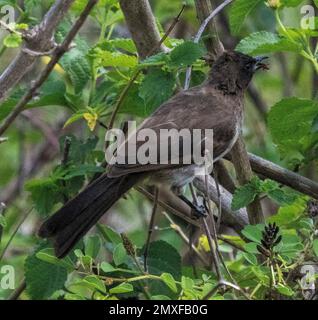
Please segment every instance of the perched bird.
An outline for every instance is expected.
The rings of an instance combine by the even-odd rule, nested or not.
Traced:
[[[217,161],[230,151],[237,139],[241,131],[243,115],[243,99],[244,93],[257,69],[266,69],[266,65],[262,61],[267,57],[259,57],[255,58],[236,52],[225,52],[215,61],[207,78],[203,84],[177,94],[161,106],[141,124],[137,131],[146,128],[152,128],[158,135],[161,129],[213,129],[213,161]],[[74,246],[118,199],[131,188],[142,181],[148,184],[162,187],[167,185],[177,192],[185,185],[193,180],[198,165],[196,163],[190,164],[185,164],[181,162],[177,164],[168,163],[164,164],[159,163],[155,164],[151,163],[142,164],[138,162],[134,163],[110,164],[105,173],[65,205],[42,225],[39,231],[39,236],[45,238],[52,238],[54,245],[56,256],[62,259]],[[200,208],[192,206],[196,213],[200,215]],[[184,156],[185,151],[181,149],[180,156]],[[129,144],[129,137],[123,145]],[[181,198],[189,203],[181,194]],[[143,144],[139,142],[138,148]],[[190,153],[190,158],[194,155]]]

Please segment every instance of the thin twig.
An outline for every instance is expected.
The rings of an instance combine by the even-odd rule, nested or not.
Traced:
[[[18,287],[10,296],[8,300],[17,300],[26,288],[26,282],[24,278],[21,282],[21,283]]]
[[[67,52],[71,43],[78,32],[86,20],[89,14],[95,5],[99,0],[90,0],[85,8],[71,29],[61,45],[57,47],[50,61],[45,68],[38,78],[34,81],[29,90],[21,99],[13,110],[10,114],[6,119],[0,128],[0,136],[8,129],[11,124],[16,118],[23,110],[29,101],[31,101],[34,95],[37,91],[43,84],[53,70],[55,66],[63,55]]]
[[[226,0],[221,4],[204,20],[199,29],[195,37],[193,42],[197,44],[200,40],[202,36],[202,35],[210,21],[228,5],[234,0]],[[186,76],[184,88],[185,90],[189,89],[190,85],[191,75],[192,71],[192,67],[190,66],[189,66],[186,71]]]
[[[148,235],[145,247],[144,256],[144,268],[145,272],[148,272],[147,261],[149,248],[152,234],[154,229],[154,225],[156,214],[158,204],[159,192],[158,188],[156,186],[155,189],[153,205],[153,209],[152,210],[151,217],[148,229]]]
[[[182,239],[187,245],[190,245],[190,240],[183,231],[181,227],[175,223],[171,217],[170,218],[169,214],[164,211],[161,213],[167,218],[170,223],[171,228],[176,231],[176,232]],[[192,250],[197,256],[206,267],[208,264],[208,262],[198,249],[195,247],[193,243],[191,244]]]
[[[2,260],[7,250],[15,236],[18,231],[22,225],[32,212],[33,210],[33,208],[31,208],[23,217],[14,230],[5,246],[4,247],[1,253],[0,257],[0,261]]]
[[[192,219],[183,213],[177,210],[159,199],[158,202],[158,203],[163,209],[168,211],[175,215],[184,220],[190,224],[195,226],[196,227],[200,228],[200,223],[195,220]],[[154,195],[148,192],[148,191],[141,187],[135,187],[135,189],[152,201],[154,201]]]

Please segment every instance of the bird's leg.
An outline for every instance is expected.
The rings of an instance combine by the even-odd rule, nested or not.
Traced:
[[[173,193],[177,195],[180,200],[181,200],[188,205],[189,205],[192,210],[192,215],[196,218],[200,218],[205,217],[207,216],[207,212],[204,206],[202,205],[197,205],[192,202],[186,197],[183,195],[182,190],[183,189],[177,188],[172,188]]]

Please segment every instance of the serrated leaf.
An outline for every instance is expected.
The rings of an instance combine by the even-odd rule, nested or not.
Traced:
[[[287,154],[289,152],[293,152],[297,151],[303,154],[310,148],[315,141],[318,141],[318,136],[312,133],[312,123],[317,114],[318,104],[316,101],[292,97],[294,98],[285,98],[273,106],[270,110],[268,117],[268,124],[274,143],[276,144],[283,155]]]
[[[284,37],[277,34],[271,33],[266,31],[257,32],[252,34],[245,38],[240,41],[236,48],[236,50],[245,54],[253,55],[269,53],[274,52],[288,51],[293,52],[300,52],[302,47],[299,43],[292,42]]]
[[[127,255],[126,251],[122,243],[119,243],[115,248],[113,253],[113,257],[114,263],[118,266],[122,264],[126,261],[128,256]]]
[[[280,206],[291,205],[297,198],[297,196],[295,194],[286,192],[284,190],[280,189],[273,189],[275,190],[271,190],[267,193],[270,199],[274,200],[277,204],[282,205]]]
[[[22,42],[22,36],[18,34],[14,33],[8,35],[4,38],[3,43],[4,45],[9,48],[16,48],[20,46]]]
[[[94,56],[99,59],[100,59],[100,65],[104,67],[122,67],[133,68],[138,65],[138,60],[136,56],[129,55],[118,52],[114,52],[102,50],[98,48],[96,48],[94,52]]]
[[[262,2],[262,0],[235,0],[231,6],[229,15],[231,32],[236,35],[237,34],[238,34],[244,22],[247,17],[258,4]]]
[[[168,100],[172,95],[174,91],[175,83],[175,76],[171,73],[166,72],[160,69],[153,69],[146,75],[140,87],[139,93],[140,97],[144,100],[145,106],[146,104],[147,113],[151,113],[164,102]]]
[[[163,273],[160,277],[169,288],[175,293],[177,293],[177,288],[175,280],[171,274],[167,273]]]
[[[26,182],[25,189],[31,193],[31,197],[36,209],[38,213],[45,216],[49,214],[53,208],[55,204],[59,203],[59,202],[63,201],[63,195],[60,188],[53,179],[49,178],[42,179],[36,179]]]
[[[231,206],[233,210],[238,210],[241,208],[245,207],[249,204],[254,200],[258,193],[258,191],[254,186],[250,184],[246,184],[236,189],[233,197]]]
[[[132,284],[128,283],[123,283],[113,288],[109,289],[109,293],[113,294],[117,294],[133,292],[134,290]]]
[[[39,251],[44,249],[47,245],[41,245],[34,253],[27,257],[24,268],[25,270],[26,290],[31,299],[38,300],[47,299],[56,291],[63,288],[64,284],[67,279],[67,271],[65,268],[43,261],[39,260],[36,255]]]
[[[177,250],[165,241],[155,241],[150,244],[148,255],[148,267],[149,273],[155,274],[160,276],[163,273],[169,273],[176,279],[181,279],[181,259],[180,255]]]
[[[84,88],[91,77],[91,68],[89,62],[85,56],[80,50],[76,49],[69,52],[62,58],[61,62],[63,69],[67,72],[71,79],[73,85],[75,89],[75,93],[81,93]]]
[[[183,43],[174,48],[170,54],[170,59],[171,59],[169,63],[170,66],[179,67],[183,67],[191,65],[205,54],[205,49],[199,44],[189,41],[187,41]]]

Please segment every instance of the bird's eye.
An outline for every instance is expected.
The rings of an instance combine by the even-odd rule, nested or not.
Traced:
[[[244,65],[244,69],[249,70],[252,68],[253,64],[250,62],[249,62]]]

